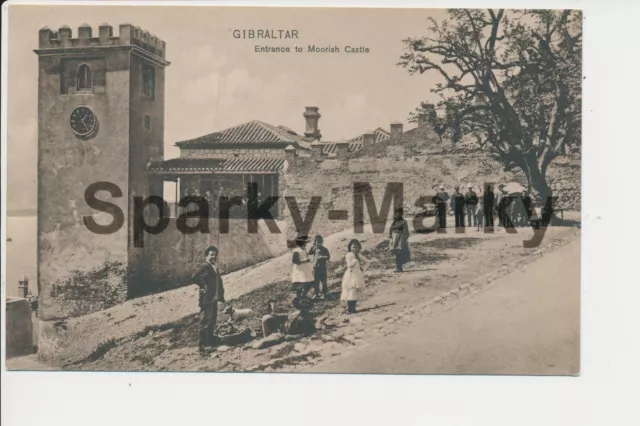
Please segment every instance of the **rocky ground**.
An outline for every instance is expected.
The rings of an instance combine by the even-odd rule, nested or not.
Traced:
[[[331,300],[315,302],[313,310],[319,332],[311,336],[287,339],[267,349],[253,349],[252,342],[234,346],[221,346],[203,358],[197,351],[197,314],[191,314],[173,322],[148,327],[132,335],[103,341],[87,358],[65,365],[68,370],[152,371],[295,371],[302,370],[396,332],[471,293],[479,290],[496,279],[543,256],[551,255],[556,247],[574,239],[580,231],[578,226],[549,227],[540,247],[524,249],[521,241],[531,238],[532,229],[519,229],[517,234],[507,234],[502,228],[491,235],[471,229],[463,234],[455,234],[452,228],[446,234],[413,234],[410,239],[413,260],[402,274],[393,273],[394,262],[384,247],[384,235],[367,235],[362,237],[365,255],[374,260],[366,275],[366,299],[358,304],[359,314],[349,316],[339,300],[340,280],[343,269],[344,247],[351,235],[335,235],[329,248],[333,247],[330,277]],[[277,311],[286,311],[292,297],[286,275],[281,273],[285,263],[276,260],[277,272],[270,276],[267,267],[249,269],[246,273],[256,275],[255,279],[274,277],[278,279],[262,286],[252,284],[255,288],[229,301],[236,307],[253,309],[254,318],[236,325],[238,329],[250,327],[255,340],[261,338],[260,317],[266,312],[268,300],[276,301]]]

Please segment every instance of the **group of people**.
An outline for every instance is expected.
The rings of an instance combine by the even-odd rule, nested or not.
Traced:
[[[551,208],[545,204],[541,220],[536,217],[533,200],[528,191],[524,190],[520,193],[509,194],[495,193],[490,185],[486,185],[480,195],[475,192],[472,185],[469,185],[467,192],[463,194],[460,190],[459,186],[455,186],[454,192],[450,197],[442,184],[433,199],[437,211],[438,225],[441,229],[446,227],[448,208],[453,212],[456,228],[465,228],[465,215],[467,227],[476,227],[478,231],[484,227],[494,227],[494,218],[498,218],[498,226],[506,228],[528,226],[532,225],[537,226],[549,216]],[[522,202],[517,202],[518,198]]]
[[[477,194],[470,185],[466,193],[462,194],[457,185],[451,198],[441,185],[433,201],[437,208],[439,227],[446,227],[448,201],[454,214],[456,227],[465,227],[465,215],[467,227],[475,226],[479,231],[483,226],[494,227],[494,218],[497,214],[499,226],[509,227],[548,224],[553,211],[552,204],[549,198],[542,208],[540,217],[536,216],[532,199],[526,190],[519,194],[494,195],[491,185],[486,185],[482,194]],[[331,257],[329,250],[325,247],[322,235],[317,235],[309,249],[306,248],[310,240],[308,236],[300,236],[296,239],[291,258],[292,266],[291,281],[297,302],[308,300],[307,295],[313,288],[312,300],[330,299],[327,280],[327,267]],[[204,254],[206,262],[193,276],[193,282],[198,284],[200,291],[199,303],[200,309],[200,329],[199,334],[200,350],[215,343],[214,334],[218,310],[218,302],[224,303],[224,288],[220,272],[217,267],[218,250],[214,245],[205,249]],[[345,259],[346,268],[342,279],[340,300],[346,303],[346,313],[355,315],[358,301],[362,300],[365,286],[364,274],[371,261],[362,254],[362,243],[357,239],[351,239],[348,244]],[[398,207],[395,211],[389,230],[388,250],[395,256],[396,273],[403,273],[403,265],[411,261],[411,256],[408,243],[409,233],[408,225],[403,216],[403,209]],[[304,303],[294,303],[295,306],[309,306]],[[519,197],[522,202],[515,202]]]
[[[311,246],[307,251],[307,245],[311,240],[306,236],[299,236],[295,241],[296,246],[291,255],[292,269],[291,280],[296,302],[308,300],[307,295],[312,288],[314,293],[311,300],[318,300],[322,298],[326,300],[330,298],[327,280],[327,267],[331,256],[321,235],[316,235]],[[215,246],[209,246],[204,251],[205,262],[192,277],[192,281],[199,286],[199,347],[201,352],[205,351],[207,346],[216,345],[215,329],[218,311],[218,303],[225,303],[223,280],[221,272],[217,266],[218,250]],[[364,273],[372,262],[362,254],[362,243],[357,239],[351,239],[348,244],[345,259],[346,268],[342,279],[340,300],[346,303],[346,313],[355,315],[358,301],[362,300],[365,286]],[[407,222],[403,219],[403,209],[396,209],[389,233],[389,250],[395,259],[397,273],[403,272],[403,265],[411,260],[408,242],[409,233]],[[298,310],[309,306],[304,303],[294,303]]]
[[[327,282],[327,263],[330,259],[330,253],[324,245],[323,236],[317,235],[310,249],[305,249],[310,239],[306,236],[301,236],[296,239],[296,246],[292,254],[292,260],[293,268],[291,278],[293,290],[298,298],[306,296],[310,289],[314,290],[313,300],[323,297],[326,301],[329,296]],[[357,239],[351,239],[348,244],[345,259],[346,268],[342,280],[340,299],[346,303],[346,309],[348,314],[355,314],[357,302],[362,299],[362,292],[364,288],[364,272],[368,267],[371,261],[362,254],[362,243]],[[397,208],[389,230],[389,250],[395,257],[396,273],[403,272],[403,265],[409,262],[411,258],[408,242],[409,232],[407,223],[403,216],[403,209]]]

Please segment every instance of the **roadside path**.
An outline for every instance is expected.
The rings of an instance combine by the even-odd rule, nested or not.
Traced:
[[[459,374],[505,374],[574,375],[579,373],[580,299],[580,237],[528,266],[497,280],[488,288],[430,317],[408,327],[399,333],[376,341],[357,350],[324,362],[304,371],[327,373]]]

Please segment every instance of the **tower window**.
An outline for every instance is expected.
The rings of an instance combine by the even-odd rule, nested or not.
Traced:
[[[144,126],[146,130],[150,130],[151,128],[151,118],[149,115],[145,115],[144,118]]]
[[[91,90],[92,86],[92,78],[91,71],[90,67],[86,64],[81,64],[78,68],[76,78],[76,90],[80,91],[85,90]]]
[[[142,98],[144,99],[155,100],[155,67],[148,65],[144,65],[142,68]]]

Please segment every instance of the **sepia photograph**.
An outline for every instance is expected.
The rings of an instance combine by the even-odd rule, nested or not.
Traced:
[[[581,371],[581,300],[583,13],[573,9],[482,9],[177,6],[23,5],[9,5],[6,177],[5,368],[14,371],[311,373],[434,375],[505,375],[578,376]]]

